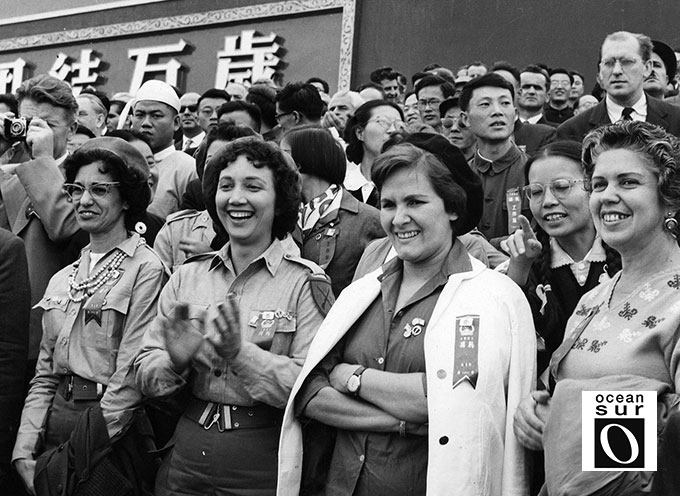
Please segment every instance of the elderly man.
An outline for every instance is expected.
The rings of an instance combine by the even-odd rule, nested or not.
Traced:
[[[95,138],[102,136],[105,132],[107,122],[108,112],[103,102],[95,95],[88,93],[81,93],[77,98],[78,108],[77,119],[79,124],[93,132]]]
[[[75,259],[77,250],[67,250],[68,242],[78,230],[73,209],[62,189],[64,181],[62,164],[66,157],[67,142],[76,129],[78,104],[68,84],[52,76],[40,75],[24,82],[17,92],[20,117],[31,120],[24,137],[17,140],[1,159],[4,164],[0,169],[0,225],[22,238],[26,251],[31,291],[31,306],[37,304],[42,297],[50,279],[56,272]],[[28,366],[27,371],[32,375],[37,358],[42,334],[42,309],[34,308],[31,312],[29,331]]]
[[[643,90],[644,79],[651,73],[651,56],[653,48],[650,38],[644,35],[622,31],[607,35],[601,49],[599,76],[600,84],[607,94],[605,99],[590,109],[562,123],[557,129],[557,138],[581,141],[590,130],[603,125],[621,120],[635,120],[649,122],[660,126],[676,136],[680,136],[680,109],[673,105],[646,95]]]
[[[192,156],[206,135],[201,127],[198,118],[198,103],[200,95],[194,92],[186,92],[180,99],[180,108],[179,112],[180,118],[180,127],[183,137],[175,142],[176,149],[181,150]]]
[[[181,200],[189,181],[198,177],[196,173],[194,158],[174,148],[174,133],[179,127],[179,119],[180,102],[179,98],[171,86],[164,82],[156,80],[151,80],[144,83],[138,91],[132,103],[132,129],[139,131],[148,138],[156,162],[159,175],[156,192],[150,205],[148,211],[163,218],[180,209]]]
[[[349,118],[353,115],[355,110],[365,102],[357,92],[346,90],[342,90],[334,94],[331,98],[327,111],[324,115],[322,122],[322,126],[328,128],[335,128],[338,132],[340,137],[343,135],[345,126]]]

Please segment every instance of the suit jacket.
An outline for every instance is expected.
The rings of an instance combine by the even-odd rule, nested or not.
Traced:
[[[541,148],[553,140],[555,136],[555,128],[545,124],[536,124],[524,123],[517,119],[514,128],[514,136],[515,144],[519,147],[524,147],[526,155],[532,156]]]
[[[25,396],[24,389],[24,382],[27,360],[28,333],[30,309],[30,290],[25,250],[23,240],[4,229],[0,229],[0,442],[0,487],[9,488],[10,482],[10,465],[11,455],[18,427]]]
[[[557,129],[556,138],[562,140],[569,140],[582,141],[587,133],[596,128],[611,123],[606,107],[606,100],[603,100],[597,105],[580,114],[569,119],[560,125]],[[647,94],[647,122],[657,125],[663,128],[668,132],[676,137],[680,137],[680,107],[671,104],[651,97]]]
[[[29,270],[32,306],[40,301],[51,277],[62,268],[76,259],[77,253],[69,248],[69,243],[79,228],[76,222],[73,209],[62,189],[64,178],[61,167],[51,158],[40,158],[31,160],[25,156],[17,154],[10,159],[11,163],[18,163],[14,174],[9,174],[0,170],[0,226],[10,230],[24,241]],[[42,309],[34,309],[31,313],[29,337],[29,359],[33,360],[37,359],[42,332]]]

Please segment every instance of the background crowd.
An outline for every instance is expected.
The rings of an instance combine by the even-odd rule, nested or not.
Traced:
[[[43,74],[24,81],[16,95],[0,95],[0,339],[0,486],[10,494],[115,494],[198,494],[308,494],[669,495],[680,491],[678,445],[680,286],[680,102],[676,53],[662,42],[624,31],[608,35],[598,51],[598,81],[588,81],[575,69],[537,63],[519,69],[507,61],[473,62],[457,69],[431,64],[409,78],[390,67],[377,68],[360,88],[331,93],[327,82],[316,77],[278,87],[270,80],[183,92],[159,80],[146,81],[136,94],[106,94],[90,86],[76,95],[67,83]],[[654,390],[659,402],[659,469],[656,473],[580,471],[580,394],[581,390]]]

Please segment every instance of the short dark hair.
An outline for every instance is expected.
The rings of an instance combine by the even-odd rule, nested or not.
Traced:
[[[399,78],[399,74],[390,67],[386,66],[387,67],[381,67],[371,72],[369,77],[370,81],[374,83],[379,84],[384,80],[395,80]]]
[[[319,120],[323,114],[325,106],[319,94],[318,89],[309,83],[297,82],[288,83],[288,84],[276,94],[276,100],[282,112],[298,112],[309,120]]]
[[[225,235],[226,230],[219,219],[215,202],[219,175],[225,169],[240,156],[246,156],[256,168],[268,167],[272,172],[274,178],[275,194],[275,215],[272,229],[272,233],[277,239],[282,239],[296,227],[300,203],[302,202],[300,174],[291,165],[280,150],[275,144],[267,142],[257,137],[245,137],[236,139],[212,157],[209,167],[204,172],[204,198],[207,209],[212,219],[219,234]]]
[[[415,85],[417,81],[431,75],[431,73],[427,72],[415,72],[411,77],[411,82],[414,86]]]
[[[85,126],[78,124],[77,126],[74,134],[81,134],[85,135],[89,138],[92,139],[96,137],[94,133],[88,128]]]
[[[222,115],[238,111],[243,111],[247,113],[251,119],[255,122],[256,126],[255,132],[260,132],[262,121],[262,114],[259,107],[256,105],[243,100],[233,100],[222,105],[217,109],[218,121]]]
[[[564,68],[553,68],[555,69],[551,69],[549,73],[550,77],[551,77],[556,74],[564,74],[568,76],[571,85],[572,83],[573,85],[573,77],[572,73],[568,70]]]
[[[584,83],[585,81],[584,75],[579,72],[574,70],[571,70],[569,71],[572,76],[572,80],[574,76],[579,76]]]
[[[444,78],[431,74],[430,74],[425,77],[419,80],[416,85],[415,88],[416,95],[419,96],[420,91],[425,87],[436,86],[440,87],[443,94],[444,99],[454,96],[456,91],[455,89],[455,85],[451,83]]]
[[[23,82],[16,93],[19,105],[23,100],[28,99],[38,103],[47,103],[51,105],[65,109],[71,121],[75,123],[78,109],[78,104],[69,85],[65,82],[55,77],[45,74],[41,74]]]
[[[141,141],[145,143],[151,147],[149,137],[138,130],[130,129],[117,129],[106,133],[106,137],[117,137],[122,139],[127,142],[136,141]]]
[[[315,126],[304,126],[299,128],[295,128],[285,134],[283,138],[290,146],[292,158],[296,163],[301,173],[309,174],[334,184],[342,185],[346,172],[346,157],[341,145],[336,140],[328,129]]]
[[[72,183],[75,179],[80,168],[98,161],[103,165],[99,170],[104,174],[111,174],[114,181],[120,183],[119,189],[122,201],[128,205],[128,209],[124,213],[124,221],[126,229],[133,231],[136,223],[142,219],[151,200],[151,190],[148,183],[148,174],[139,168],[128,165],[120,156],[109,150],[102,148],[92,148],[85,150],[77,149],[67,157],[64,163],[65,176],[66,182]]]
[[[6,105],[12,113],[16,116],[18,115],[18,103],[17,99],[14,95],[10,93],[0,94],[0,103]]]
[[[491,68],[491,72],[502,70],[508,72],[512,75],[519,85],[520,81],[520,72],[517,67],[511,64],[510,62],[501,60],[502,61],[495,61]]]
[[[210,88],[201,95],[197,101],[197,106],[200,107],[201,100],[208,98],[219,99],[223,99],[227,102],[231,101],[230,95],[223,89],[214,88]]]
[[[310,84],[315,83],[319,83],[321,84],[323,88],[325,93],[328,94],[330,90],[330,87],[328,82],[323,79],[319,77],[311,77],[305,82]]]
[[[440,159],[434,154],[410,143],[403,143],[393,146],[376,158],[372,168],[372,179],[380,193],[385,182],[392,174],[402,169],[415,170],[420,168],[428,178],[434,191],[442,200],[447,213],[457,213],[460,220],[467,216],[467,195],[463,187],[458,184],[449,170]],[[453,236],[463,233],[457,233],[458,220],[452,222]]]
[[[403,120],[404,118],[403,111],[400,106],[385,100],[372,100],[363,104],[355,110],[354,114],[347,121],[344,132],[344,139],[347,144],[346,151],[347,158],[352,162],[356,164],[360,164],[363,158],[363,143],[357,138],[357,130],[365,128],[375,108],[386,106],[396,109]]]
[[[277,125],[275,100],[276,96],[276,90],[265,84],[255,84],[248,89],[248,93],[245,100],[255,105],[260,109],[262,120],[269,128],[273,128]]]
[[[543,76],[545,81],[545,85],[546,91],[550,84],[550,80],[548,72],[540,66],[534,64],[530,64],[522,69],[520,72],[520,80],[521,78],[521,73],[526,73],[524,72],[538,74]],[[520,83],[521,85],[521,80]]]
[[[501,76],[492,72],[483,75],[470,81],[464,85],[459,96],[459,103],[462,111],[467,111],[474,91],[476,89],[484,87],[495,87],[509,90],[512,100],[514,100],[514,88],[512,84]]]

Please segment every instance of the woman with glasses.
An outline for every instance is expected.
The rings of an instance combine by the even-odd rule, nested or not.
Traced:
[[[373,162],[381,152],[384,144],[392,135],[405,129],[403,110],[396,104],[382,100],[371,100],[360,106],[346,124],[344,135],[344,139],[347,144],[346,153],[348,160],[358,166],[348,170],[345,180],[345,186],[357,199],[374,207],[378,207],[378,195],[371,178],[371,170]]]
[[[132,363],[140,348],[144,331],[155,315],[159,294],[167,278],[163,264],[157,256],[134,231],[134,225],[144,213],[151,197],[146,160],[133,146],[118,138],[96,138],[85,143],[65,161],[65,191],[71,202],[79,227],[88,233],[90,243],[82,251],[78,260],[53,276],[39,305],[43,310],[43,334],[37,367],[25,404],[13,455],[13,464],[32,494],[37,455],[58,447],[67,441],[83,412],[96,405],[100,405],[110,441],[115,442],[129,429],[135,410],[141,405],[142,395],[134,385]]]
[[[299,250],[289,236],[296,225],[301,198],[299,173],[293,162],[274,145],[253,137],[243,137],[214,148],[212,144],[204,179],[205,204],[219,234],[229,241],[218,251],[196,256],[175,271],[160,297],[158,315],[146,334],[143,349],[135,361],[136,381],[145,394],[156,399],[184,391],[188,396],[169,451],[156,480],[156,495],[272,495],[276,492],[278,449],[283,407],[305,359],[309,345],[333,299],[329,281],[317,265],[300,257]]]
[[[603,241],[620,253],[622,269],[583,296],[567,323],[564,341],[552,356],[549,371],[550,392],[535,392],[522,403],[515,418],[515,431],[520,441],[530,449],[544,449],[546,484],[542,494],[627,496],[649,494],[655,472],[629,471],[585,471],[582,466],[583,443],[582,434],[586,419],[582,415],[582,391],[654,391],[658,397],[654,414],[657,418],[656,433],[662,438],[667,417],[680,401],[677,390],[680,379],[680,306],[677,299],[680,286],[680,248],[677,241],[680,204],[680,142],[660,127],[645,122],[620,121],[591,131],[583,143],[583,162],[589,192],[589,208],[596,229]],[[597,464],[629,460],[635,449],[630,437],[623,435],[621,444],[611,441],[608,454]],[[603,435],[596,434],[589,440],[608,448],[602,438],[613,439],[614,433],[608,434],[603,430]],[[668,447],[677,447],[677,439],[667,439]]]
[[[581,297],[597,285],[606,274],[613,275],[620,267],[618,253],[603,244],[595,229],[588,207],[588,194],[584,186],[584,178],[580,159],[581,143],[569,141],[557,141],[546,146],[527,162],[525,170],[528,185],[523,189],[535,222],[535,231],[524,216],[520,216],[521,228],[500,244],[511,257],[509,262],[497,269],[504,272],[523,289],[531,307],[539,339],[538,374],[546,368],[551,355],[562,342],[566,323]]]
[[[307,466],[328,467],[324,495],[389,496],[437,494],[476,495],[526,495],[525,453],[512,433],[511,422],[517,403],[529,392],[535,380],[535,337],[529,307],[516,285],[469,255],[456,235],[470,231],[480,220],[484,196],[479,178],[467,164],[460,151],[440,135],[422,133],[411,137],[377,157],[372,174],[381,196],[381,223],[398,255],[351,285],[341,294],[319,330],[287,407],[282,436],[280,495],[297,495],[300,484],[308,491]],[[312,458],[318,453],[302,453],[304,426],[310,418],[336,429],[337,437],[328,460]]]

